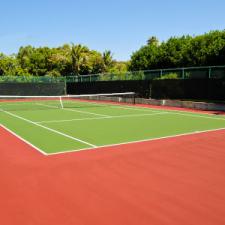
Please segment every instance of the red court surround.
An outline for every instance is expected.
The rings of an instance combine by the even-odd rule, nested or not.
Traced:
[[[211,132],[153,141],[111,147],[51,156],[44,156],[2,128],[0,128],[0,224],[5,225],[225,225],[225,130]]]

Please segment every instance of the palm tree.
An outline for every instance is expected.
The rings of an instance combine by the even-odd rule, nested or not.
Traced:
[[[157,37],[153,36],[151,37],[147,40],[147,44],[150,45],[159,46],[159,39],[158,41]]]
[[[77,75],[79,75],[80,69],[80,68],[82,64],[85,60],[85,53],[89,52],[88,51],[88,48],[84,46],[83,46],[80,44],[76,45],[72,44],[71,54],[72,62],[72,66],[73,72]]]
[[[112,54],[110,50],[105,50],[107,51],[103,52],[102,59],[103,59],[104,67],[104,71],[106,72],[113,64],[113,58]]]

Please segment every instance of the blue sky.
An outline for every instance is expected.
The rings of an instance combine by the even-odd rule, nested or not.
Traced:
[[[16,53],[20,46],[31,45],[36,46],[45,46],[54,47],[73,42],[87,45],[90,49],[94,49],[102,52],[107,49],[112,51],[115,59],[120,60],[128,60],[131,54],[145,44],[147,39],[151,36],[157,36],[161,41],[166,40],[171,36],[179,36],[185,34],[195,35],[202,34],[211,30],[220,29],[225,29],[225,0],[153,0],[112,0],[110,1],[96,0],[14,0],[0,1],[0,52],[7,54]]]

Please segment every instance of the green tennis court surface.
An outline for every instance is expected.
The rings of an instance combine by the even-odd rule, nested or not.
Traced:
[[[90,102],[86,101],[76,101],[67,99],[64,103],[64,108],[58,107],[58,100],[54,100],[39,101],[38,98],[35,102],[27,101],[28,102],[12,101],[0,102],[0,123],[14,133],[40,150],[48,154],[62,152],[73,151],[110,145],[140,141],[145,140],[165,137],[204,131],[225,128],[225,116],[211,115],[195,113],[164,110],[146,108],[129,105]]]

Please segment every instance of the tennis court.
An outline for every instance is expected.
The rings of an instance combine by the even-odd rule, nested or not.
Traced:
[[[0,161],[1,169],[0,216],[2,224],[61,224],[68,225],[75,224],[90,225],[94,224],[105,225],[125,224],[134,225],[196,224],[220,225],[224,224],[224,198],[225,172],[224,153],[225,116],[194,111],[172,110],[164,107],[156,108],[135,104],[135,99],[129,94],[124,93],[119,95],[63,96],[40,96],[36,97],[20,96],[0,97],[0,148],[1,154]]]
[[[92,98],[77,98],[77,96],[53,97],[31,97],[33,98],[19,97],[15,98],[11,97],[7,98],[2,97],[0,103],[0,120],[2,125],[9,131],[44,154],[53,154],[90,149],[95,149],[100,147],[124,144],[164,138],[202,132],[223,129],[225,128],[225,120],[224,116],[160,109],[153,109],[132,104],[128,104],[111,102],[107,97],[103,100],[99,98],[90,100]]]

